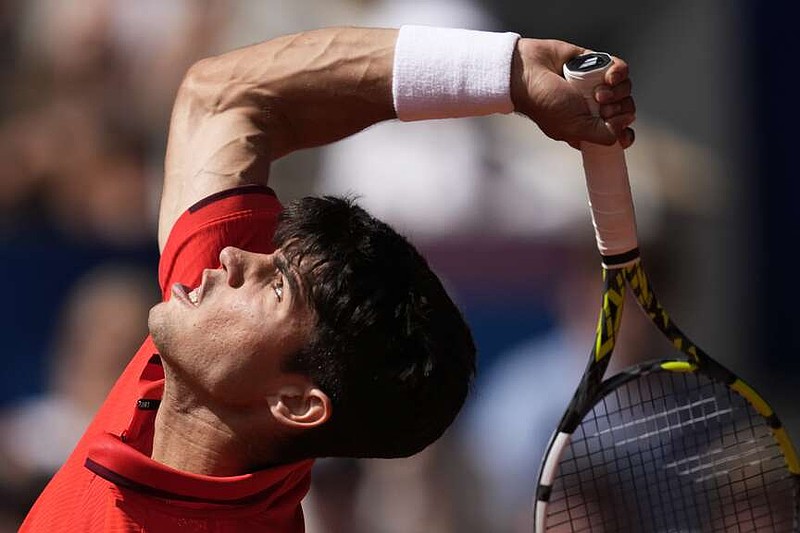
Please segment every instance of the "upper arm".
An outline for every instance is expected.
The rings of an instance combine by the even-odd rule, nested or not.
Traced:
[[[214,81],[213,65],[207,60],[197,64],[190,69],[180,87],[173,109],[166,155],[164,179],[159,214],[158,246],[163,249],[171,229],[181,213],[193,204],[210,195],[223,190],[247,184],[267,184],[271,160],[265,130],[260,123],[258,111],[246,105],[227,105],[218,98],[224,84]]]
[[[251,184],[267,185],[270,161],[296,150],[326,144],[350,135],[380,121],[395,117],[391,94],[392,64],[396,30],[353,28],[327,28],[278,38],[198,62],[188,72],[178,92],[171,119],[159,221],[159,242],[162,250],[173,225],[183,211],[206,196],[233,187]]]

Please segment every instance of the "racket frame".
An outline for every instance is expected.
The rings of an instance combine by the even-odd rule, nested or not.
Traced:
[[[677,327],[657,300],[641,265],[632,196],[623,149],[617,144],[610,146],[580,143],[597,243],[602,259],[604,284],[602,305],[594,342],[586,369],[569,405],[550,441],[540,467],[534,505],[534,532],[545,532],[548,505],[561,458],[568,447],[573,433],[586,415],[599,400],[619,386],[646,373],[661,372],[699,373],[737,393],[763,417],[781,451],[794,484],[794,530],[800,530],[800,460],[787,432],[771,406],[748,384],[699,348]],[[650,320],[686,359],[669,359],[647,362],[629,368],[603,381],[619,330],[625,297],[626,286],[630,288],[639,306]],[[564,65],[564,77],[582,94],[592,114],[599,116],[598,105],[594,99],[594,88],[603,83],[605,72],[613,63],[611,56],[603,53],[590,53],[574,58]]]

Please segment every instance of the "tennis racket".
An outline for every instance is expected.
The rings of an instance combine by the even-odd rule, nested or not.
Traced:
[[[603,296],[595,340],[583,377],[550,442],[540,468],[534,506],[534,532],[777,532],[799,531],[800,462],[790,439],[770,405],[740,378],[703,352],[677,328],[655,297],[640,260],[631,192],[623,149],[618,144],[610,147],[583,143],[581,149],[598,247],[602,255]],[[603,380],[620,326],[626,289],[631,291],[642,310],[683,356],[679,358],[639,364]],[[608,54],[590,53],[570,60],[564,67],[565,76],[584,96],[595,114],[597,109],[592,93],[613,61]]]

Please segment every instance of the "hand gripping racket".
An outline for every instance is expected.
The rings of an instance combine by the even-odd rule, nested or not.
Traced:
[[[534,505],[534,532],[554,532],[786,532],[799,531],[800,462],[785,430],[769,404],[747,384],[700,349],[679,330],[656,299],[640,261],[631,193],[623,149],[618,144],[610,147],[583,143],[581,149],[597,242],[602,257],[603,295],[596,337],[584,375],[548,447],[540,469]],[[620,326],[625,289],[629,288],[642,310],[683,356],[679,359],[661,360],[634,366],[603,380]],[[613,61],[607,54],[591,53],[570,60],[564,67],[565,77],[583,94],[594,113],[598,112],[592,93]]]

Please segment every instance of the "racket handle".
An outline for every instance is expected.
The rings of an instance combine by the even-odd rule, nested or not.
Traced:
[[[582,142],[580,146],[586,179],[593,222],[598,248],[603,259],[603,264],[608,268],[621,268],[637,262],[639,255],[634,210],[627,168],[623,149],[618,143],[608,146]],[[566,80],[582,94],[593,114],[599,117],[599,106],[594,98],[594,89],[602,84],[605,72],[612,64],[614,60],[606,53],[588,53],[572,59],[565,64],[563,69]]]

